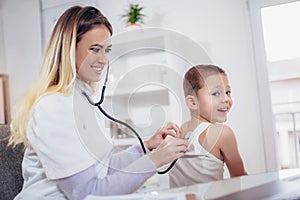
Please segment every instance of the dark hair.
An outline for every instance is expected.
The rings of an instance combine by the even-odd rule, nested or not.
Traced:
[[[203,87],[205,83],[205,78],[207,78],[209,76],[218,74],[222,74],[226,75],[226,73],[224,70],[217,66],[213,65],[197,65],[192,67],[185,73],[185,74],[183,82],[184,95],[186,96],[189,95],[197,94],[197,91]]]
[[[104,25],[109,31],[111,35],[113,33],[111,24],[108,20],[97,8],[90,6],[83,7],[79,6],[72,6],[63,13],[56,23],[49,42],[47,47],[45,56],[52,55],[44,60],[44,65],[48,66],[49,62],[54,62],[50,66],[50,71],[54,70],[53,80],[51,80],[51,85],[57,85],[61,81],[62,77],[62,71],[66,72],[68,70],[59,68],[51,69],[56,66],[60,66],[63,68],[68,68],[72,61],[65,56],[75,52],[72,52],[85,33],[92,29],[96,26],[100,25]],[[73,78],[67,81],[70,82]],[[63,66],[62,63],[65,63]],[[65,66],[67,62],[68,64]],[[55,54],[52,53],[55,52]]]
[[[53,34],[58,33],[64,34],[65,33],[71,33],[76,34],[76,42],[77,44],[80,40],[83,34],[84,34],[93,28],[98,25],[105,25],[109,31],[112,36],[113,32],[112,26],[108,20],[97,8],[90,6],[83,7],[81,6],[73,6],[66,10],[61,16],[58,20],[54,28],[53,33],[52,31],[52,37],[56,37]]]
[[[86,6],[88,7],[79,7],[80,8],[81,8],[77,14],[78,18],[76,21],[78,22],[77,27],[77,37],[76,39],[78,44],[83,34],[85,34],[85,33],[93,28],[98,25],[105,25],[109,31],[112,36],[113,32],[112,26],[108,20],[99,10],[94,7],[90,6]],[[78,7],[79,6],[76,6],[72,8],[78,10]]]

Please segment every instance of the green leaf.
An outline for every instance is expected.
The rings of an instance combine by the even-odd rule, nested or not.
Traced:
[[[146,15],[140,12],[144,9],[144,8],[140,6],[138,5],[140,4],[130,4],[129,6],[129,10],[126,10],[125,14],[124,14],[120,17],[124,18],[127,23],[143,23],[143,19],[145,16]]]

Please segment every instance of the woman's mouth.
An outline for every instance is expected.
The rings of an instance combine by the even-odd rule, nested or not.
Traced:
[[[101,74],[101,73],[103,69],[103,67],[99,66],[92,66],[92,68],[97,72],[95,73]]]

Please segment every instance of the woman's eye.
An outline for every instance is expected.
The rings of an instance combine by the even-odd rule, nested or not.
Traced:
[[[105,50],[106,53],[110,53],[112,50],[113,49],[109,48]]]
[[[89,49],[95,53],[99,53],[100,49],[101,48],[91,48]]]

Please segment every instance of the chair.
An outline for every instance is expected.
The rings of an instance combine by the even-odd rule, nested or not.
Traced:
[[[9,125],[0,125],[0,186],[0,199],[7,200],[11,200],[20,192],[22,188],[23,182],[21,167],[23,156],[24,151],[23,149],[23,145],[18,145],[14,148],[11,146],[7,146],[10,133]]]

